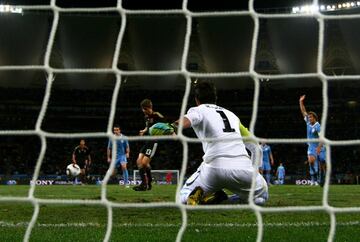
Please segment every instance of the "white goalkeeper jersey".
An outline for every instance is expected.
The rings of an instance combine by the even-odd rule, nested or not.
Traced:
[[[204,152],[203,160],[208,163],[218,157],[228,157],[245,156],[249,157],[244,144],[241,139],[242,137],[240,131],[240,120],[234,113],[226,109],[213,104],[203,104],[189,109],[185,117],[189,119],[192,127],[199,138],[235,138],[238,140],[226,141],[202,141],[202,144]]]

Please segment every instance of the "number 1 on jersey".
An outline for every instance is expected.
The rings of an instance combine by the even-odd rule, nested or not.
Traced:
[[[223,111],[219,110],[215,111],[218,113],[219,113],[222,118],[222,119],[224,123],[225,128],[222,130],[225,132],[235,132],[235,129],[232,128],[228,119],[226,115]]]

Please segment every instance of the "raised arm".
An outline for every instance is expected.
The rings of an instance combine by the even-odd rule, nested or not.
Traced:
[[[301,112],[303,116],[303,117],[307,116],[306,108],[305,107],[304,102],[306,95],[302,95],[301,97],[300,95],[299,103]]]

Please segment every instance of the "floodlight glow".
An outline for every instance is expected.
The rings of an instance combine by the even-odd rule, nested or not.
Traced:
[[[21,14],[23,11],[21,10],[23,9],[15,6],[7,5],[0,5],[0,14],[1,12],[6,13],[17,13]]]
[[[310,12],[312,13],[318,10],[319,8],[319,7],[315,5],[311,5],[310,8]]]
[[[308,6],[306,5],[304,6],[302,6],[300,10],[302,12],[307,12],[308,10]]]
[[[293,7],[292,9],[292,13],[298,13],[300,10],[300,8],[298,7]]]
[[[292,8],[292,13],[314,13],[319,11],[321,12],[332,11],[348,9],[355,8],[360,8],[360,1],[354,1],[352,2],[344,2],[331,5],[310,5],[296,6]]]

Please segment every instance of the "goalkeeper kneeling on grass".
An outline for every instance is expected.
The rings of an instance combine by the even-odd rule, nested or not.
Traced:
[[[268,200],[268,188],[266,182],[257,169],[253,167],[252,161],[246,150],[247,147],[251,152],[253,161],[262,159],[254,154],[261,154],[255,150],[259,148],[258,143],[250,142],[244,143],[242,138],[250,135],[249,131],[242,125],[238,117],[232,112],[226,109],[216,105],[217,98],[215,86],[210,82],[199,82],[194,88],[195,101],[197,106],[189,109],[183,120],[183,127],[188,128],[192,127],[198,137],[202,139],[222,139],[224,140],[206,141],[202,141],[203,150],[204,152],[203,161],[196,172],[186,181],[180,192],[180,198],[182,203],[190,205],[219,203],[227,199],[227,195],[223,191],[224,188],[235,194],[230,200],[234,202],[238,202],[247,201],[251,187],[253,177],[255,177],[254,198],[254,203],[258,205],[262,205]],[[179,119],[175,124],[179,124]]]

